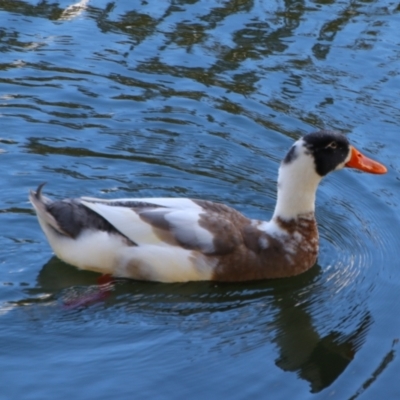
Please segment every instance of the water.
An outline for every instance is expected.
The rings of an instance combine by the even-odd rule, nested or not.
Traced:
[[[399,285],[398,243],[400,238],[397,195],[399,180],[400,68],[399,5],[391,1],[220,1],[108,2],[91,0],[48,2],[0,1],[0,159],[2,163],[0,211],[0,336],[1,399],[105,398],[194,398],[355,399],[396,398],[400,397],[398,345],[400,326],[397,316]],[[317,266],[302,276],[285,280],[234,285],[207,283],[167,284],[120,281],[101,301],[78,308],[65,307],[69,300],[98,291],[96,274],[77,270],[54,258],[27,200],[28,190],[47,180],[46,194],[55,198],[85,195],[110,198],[175,196],[204,198],[229,204],[251,217],[268,219],[274,207],[277,166],[294,139],[319,127],[343,131],[359,149],[388,165],[389,174],[377,177],[346,170],[326,178],[318,192],[317,211],[321,237],[321,251]]]

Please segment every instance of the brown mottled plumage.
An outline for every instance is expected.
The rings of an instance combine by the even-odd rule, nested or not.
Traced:
[[[316,222],[313,216],[310,218],[303,218],[284,223],[285,227],[281,230],[288,233],[280,239],[271,237],[250,224],[243,227],[243,244],[230,253],[220,258],[214,273],[213,279],[220,281],[236,281],[239,276],[242,281],[288,277],[300,274],[306,271],[316,262],[318,253],[318,234]],[[293,245],[293,237],[290,235],[296,231],[302,238]],[[260,238],[264,238],[268,241],[268,246],[264,248],[260,245]],[[287,250],[289,246],[294,248],[293,254],[288,254]],[[303,226],[298,225],[300,221]],[[284,221],[277,220],[279,223]]]

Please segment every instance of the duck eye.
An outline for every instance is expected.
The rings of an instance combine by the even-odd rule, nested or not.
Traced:
[[[330,148],[335,149],[337,148],[337,142],[333,141],[327,145],[326,148]]]

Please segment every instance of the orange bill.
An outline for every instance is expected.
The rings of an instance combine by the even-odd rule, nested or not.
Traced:
[[[378,162],[371,159],[360,153],[357,149],[350,145],[351,151],[351,157],[349,161],[344,165],[347,167],[353,168],[370,173],[377,174],[383,174],[387,172],[387,168],[383,165]]]

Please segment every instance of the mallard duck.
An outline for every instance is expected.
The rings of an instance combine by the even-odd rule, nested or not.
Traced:
[[[178,282],[211,280],[216,281],[245,281],[296,276],[310,269],[316,262],[319,245],[317,225],[314,214],[316,191],[321,179],[330,172],[348,167],[375,174],[384,174],[387,170],[383,165],[363,155],[351,145],[344,135],[328,131],[320,131],[306,135],[294,143],[279,167],[277,203],[271,221],[250,219],[228,206],[210,201],[185,198],[135,198],[108,200],[86,197],[53,201],[42,194],[43,184],[35,191],[31,191],[29,198],[36,211],[39,222],[55,254],[64,261],[81,269],[90,270],[119,277],[162,282]]]

